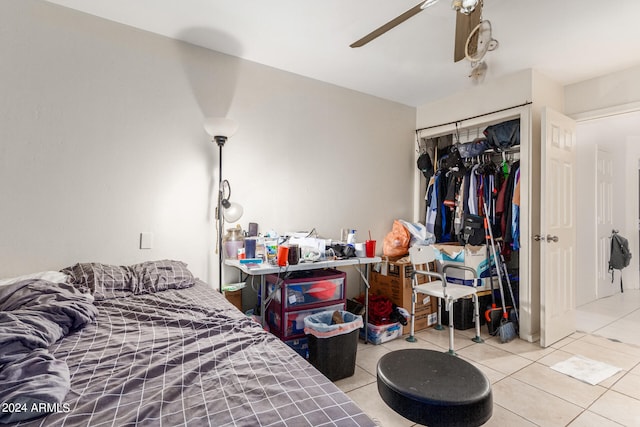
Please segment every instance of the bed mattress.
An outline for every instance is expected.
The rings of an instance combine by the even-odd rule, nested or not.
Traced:
[[[124,426],[130,425],[171,426],[330,426],[371,426],[375,425],[349,397],[294,351],[235,308],[207,284],[197,281],[193,287],[94,301],[98,311],[93,322],[61,339],[48,348],[54,357],[69,366],[70,390],[61,404],[47,416],[13,425],[28,426]]]

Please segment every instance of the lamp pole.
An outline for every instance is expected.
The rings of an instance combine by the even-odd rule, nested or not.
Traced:
[[[215,140],[219,148],[219,172],[218,195],[217,213],[218,229],[218,253],[219,275],[219,292],[222,293],[222,276],[223,254],[223,248],[222,244],[223,236],[223,225],[222,202],[223,197],[222,176],[222,154],[223,148],[226,138],[224,137],[216,137]]]
[[[222,268],[223,254],[222,239],[224,216],[222,211],[223,203],[223,197],[222,160],[222,149],[228,137],[232,136],[237,131],[238,127],[237,123],[232,119],[216,117],[205,118],[204,125],[205,130],[213,139],[219,147],[219,159],[218,200],[216,212],[218,239],[217,243],[219,275],[219,292],[222,292]]]

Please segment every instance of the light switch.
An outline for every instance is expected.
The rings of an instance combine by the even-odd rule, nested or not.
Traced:
[[[140,234],[140,249],[151,249],[153,246],[153,233],[149,232],[143,232],[141,233]]]

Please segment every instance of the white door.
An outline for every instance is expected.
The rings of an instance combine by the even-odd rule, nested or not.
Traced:
[[[575,332],[576,279],[575,274],[576,257],[575,166],[575,121],[545,107],[542,112],[541,153],[541,206],[540,234],[534,237],[540,244],[540,258],[541,346],[546,347]]]
[[[599,147],[597,148],[596,169],[596,214],[597,258],[597,287],[596,298],[601,298],[613,295],[615,287],[611,280],[611,276],[608,271],[608,262],[610,254],[610,248],[611,242],[610,238],[613,227],[613,157],[611,152]]]

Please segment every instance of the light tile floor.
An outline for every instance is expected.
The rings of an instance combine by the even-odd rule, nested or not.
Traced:
[[[489,336],[484,327],[482,333],[485,343],[477,344],[469,339],[474,336],[474,329],[455,332],[455,349],[459,356],[473,364],[486,374],[492,384],[494,404],[493,415],[485,426],[522,426],[640,426],[640,291],[628,291],[579,308],[577,318],[578,332],[546,349],[520,339],[501,344],[499,338]],[[432,328],[416,332],[417,343],[409,343],[403,337],[380,345],[358,343],[355,375],[335,383],[363,408],[381,427],[416,426],[413,422],[397,414],[382,401],[377,391],[376,370],[378,359],[388,352],[403,348],[425,348],[444,351],[448,348],[448,331],[437,331]],[[574,355],[580,355],[619,367],[623,371],[593,386],[552,370],[551,366]]]

